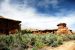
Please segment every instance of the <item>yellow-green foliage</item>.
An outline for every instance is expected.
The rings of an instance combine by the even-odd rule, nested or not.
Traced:
[[[21,33],[24,34],[31,34],[33,32],[30,30],[24,29],[26,30],[21,30]]]
[[[60,45],[63,44],[63,41],[74,40],[75,40],[75,34],[62,35],[50,34],[52,33],[48,34],[26,34],[16,33],[18,34],[10,35],[0,35],[0,50],[4,49],[11,50],[16,50],[16,48],[22,49],[26,49],[30,47],[35,48],[33,47],[37,48],[41,48],[45,46],[50,46],[55,47]]]

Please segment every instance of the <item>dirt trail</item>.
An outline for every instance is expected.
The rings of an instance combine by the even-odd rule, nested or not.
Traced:
[[[64,42],[64,44],[58,47],[53,49],[54,50],[75,50],[75,41],[71,41],[67,42]],[[49,48],[49,50],[50,50],[50,49]]]
[[[75,41],[66,41],[68,42],[64,42],[63,45],[61,45],[57,47],[48,47],[48,46],[41,49],[37,49],[40,50],[75,50]],[[31,50],[33,49],[29,49],[27,50]]]
[[[75,50],[75,41],[67,41],[69,42],[64,42],[64,44],[58,47],[53,48],[51,47],[45,47],[42,49],[39,50]]]

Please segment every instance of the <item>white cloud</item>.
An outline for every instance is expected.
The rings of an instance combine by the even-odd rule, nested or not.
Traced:
[[[29,9],[26,8],[22,10],[16,10],[18,9],[13,7],[9,4],[9,0],[8,0],[4,2],[3,3],[0,11],[0,15],[4,16],[5,17],[17,20],[21,20],[22,22],[22,29],[29,28],[43,29],[53,29],[58,27],[56,25],[61,22],[64,22],[68,24],[69,27],[70,25],[70,28],[74,30],[75,29],[71,26],[75,23],[75,17],[73,16],[75,16],[72,12],[72,14],[69,14],[65,17],[59,17],[61,16],[56,17],[52,16],[40,15],[36,13],[34,8],[27,8]],[[59,14],[60,14],[60,13],[59,12]],[[61,14],[62,14],[62,13],[61,12]]]
[[[57,8],[58,6],[58,0],[43,0],[39,2],[37,6],[41,6],[39,7],[44,6],[46,8],[48,8],[50,4],[51,6],[52,4],[53,8]]]

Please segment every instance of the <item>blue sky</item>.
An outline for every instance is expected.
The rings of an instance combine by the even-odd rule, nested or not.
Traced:
[[[61,22],[63,22],[67,23],[69,28],[74,30],[75,28],[74,24],[75,25],[74,17],[75,19],[75,0],[0,0],[0,7],[1,11],[0,9],[0,15],[5,17],[13,19],[20,20],[22,21],[22,28],[25,29],[23,28],[28,28],[43,29],[53,29],[58,27],[56,25]]]
[[[56,13],[59,13],[62,9],[66,11],[66,14],[65,13],[64,11],[63,14],[64,15],[67,15],[68,12],[74,10],[75,10],[75,0],[11,0],[10,2],[15,5],[17,5],[22,4],[20,5],[24,7],[25,4],[27,4],[27,6],[32,7],[36,9],[37,13],[40,13],[45,14],[43,13],[51,15],[56,15]]]

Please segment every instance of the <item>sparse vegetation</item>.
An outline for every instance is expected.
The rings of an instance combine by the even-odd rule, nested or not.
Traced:
[[[31,34],[33,32],[30,30],[25,29],[20,31],[22,32],[20,33],[25,34]]]
[[[11,50],[22,49],[20,50],[24,49],[33,48],[35,50],[37,48],[41,48],[45,46],[49,46],[56,47],[62,44],[63,44],[64,41],[75,40],[75,34],[59,35],[49,33],[51,34],[24,34],[18,33],[13,35],[12,34],[8,35],[0,35],[0,50],[4,49],[7,50]],[[2,47],[1,48],[1,46],[2,46]]]

